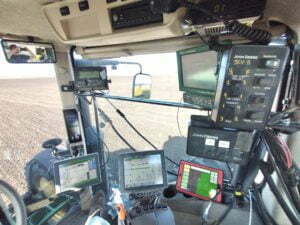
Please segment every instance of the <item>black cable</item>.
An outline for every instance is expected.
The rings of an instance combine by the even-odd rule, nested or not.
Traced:
[[[166,159],[178,167],[180,166],[180,165],[171,159],[169,157],[165,156]]]
[[[214,20],[223,22],[226,28],[231,32],[237,35],[245,38],[249,40],[262,43],[267,43],[271,41],[272,35],[270,32],[263,30],[247,26],[247,25],[243,24],[236,20],[231,21],[225,20],[224,20],[218,16],[208,10],[205,9],[198,5],[191,3],[189,3],[185,0],[181,0],[181,5],[189,9],[199,11],[208,16],[214,19]]]
[[[293,224],[294,225],[300,225],[300,221],[299,214],[295,212],[297,212],[297,211],[293,205],[291,204],[290,203],[291,207],[289,205],[283,197],[274,181],[273,180],[266,166],[262,164],[261,169],[261,170],[270,188],[270,189],[275,196],[280,205],[290,220]],[[291,208],[292,206],[292,210]]]
[[[279,178],[282,184],[283,188],[283,189],[296,208],[298,213],[300,213],[300,197],[299,192],[296,187],[297,185],[297,181],[295,177],[296,173],[295,167],[293,167],[293,163],[289,168],[284,162],[286,159],[283,152],[281,144],[278,140],[278,137],[273,133],[266,131],[264,133],[265,142],[270,147],[266,149],[269,151],[269,152],[272,165],[276,171]]]
[[[232,201],[232,203],[230,205],[221,216],[220,218],[219,216],[219,218],[214,225],[220,225],[226,218],[231,210],[233,209],[234,205],[234,201]]]
[[[255,204],[258,209],[257,211],[260,216],[265,224],[272,225],[278,225],[278,224],[269,213],[263,201],[263,199],[260,192],[259,191],[255,185],[253,191],[255,199],[254,197],[254,199],[256,203],[257,204]]]
[[[107,158],[104,164],[105,167],[108,163],[110,159],[110,150],[107,145],[103,140],[102,138],[101,140],[102,142],[107,151],[107,155],[106,158]]]
[[[129,121],[124,113],[119,109],[108,99],[106,99],[109,103],[115,110],[119,116],[123,118],[128,125],[136,132],[139,136],[153,148],[156,150],[160,150],[140,132],[136,129],[134,125]]]
[[[119,109],[108,99],[106,99],[112,107],[116,110],[117,114],[121,116],[125,121],[140,137],[150,145],[156,150],[160,150],[151,142],[142,134],[137,130],[133,124],[129,121],[124,113]],[[178,167],[179,167],[179,164],[174,161],[168,157],[166,155],[165,157],[166,159]],[[123,138],[119,137],[125,142],[126,141],[125,138],[121,137]],[[132,146],[128,143],[127,141],[127,145],[130,146]],[[137,150],[133,148],[134,151],[138,151]],[[111,119],[110,122],[112,125]]]
[[[168,170],[167,169],[167,173],[168,173],[177,177],[178,177],[178,174],[175,173]]]
[[[230,175],[230,179],[232,180],[233,178],[233,174],[230,166],[228,162],[226,162],[226,165],[229,171]]]
[[[113,130],[120,139],[127,145],[130,149],[131,150],[135,152],[137,152],[137,150],[125,139],[115,127],[113,124],[114,123],[110,123],[111,126]]]
[[[177,109],[177,113],[176,117],[177,123],[178,131],[181,137],[184,137],[181,130],[179,120],[179,112],[180,108],[179,105]],[[183,100],[183,96],[180,101],[180,104]]]
[[[223,21],[225,26],[233,33],[234,33],[239,36],[243,37],[249,40],[261,43],[267,43],[271,41],[272,35],[270,32],[263,30],[255,28],[255,29],[244,24],[241,24],[239,21],[235,20],[233,21]]]
[[[262,139],[262,140],[265,146],[265,148],[269,154],[269,159],[273,168],[273,170],[274,168],[285,193],[290,201],[292,201],[292,199],[291,195],[288,190],[287,185],[285,182],[285,180],[281,170],[276,159],[278,159],[274,154],[274,153],[277,154],[279,153],[275,151],[273,151],[274,143],[276,143],[274,139],[273,140],[273,135],[270,131],[266,130],[263,132]]]
[[[123,112],[121,112],[118,108],[116,112],[126,121],[126,122],[141,138],[150,145],[153,149],[158,150],[159,150],[155,145],[146,138],[143,134],[138,131],[135,127],[127,118]]]

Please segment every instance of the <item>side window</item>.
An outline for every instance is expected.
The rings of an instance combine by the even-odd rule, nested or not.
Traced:
[[[9,64],[5,59],[2,51],[0,51],[0,105],[0,164],[2,169],[0,171],[0,178],[6,181],[16,188],[21,195],[27,190],[27,185],[25,181],[24,169],[26,165],[34,156],[40,152],[42,143],[48,139],[58,137],[66,140],[66,136],[61,106],[61,102],[55,78],[53,65],[47,64],[17,64]]]

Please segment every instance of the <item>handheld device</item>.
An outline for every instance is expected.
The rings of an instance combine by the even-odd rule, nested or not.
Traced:
[[[149,151],[145,152],[141,152],[122,154],[119,159],[120,177],[121,190],[127,192],[137,192],[144,191],[153,190],[165,187],[167,183],[166,171],[163,151]]]
[[[191,163],[192,162],[181,161],[179,169],[177,182],[176,187],[178,191],[197,198],[204,200],[212,200],[217,202],[221,202],[222,198],[221,190],[223,183],[223,171],[218,169],[211,168],[197,164]]]
[[[184,92],[184,100],[185,102],[205,107],[212,108],[214,101],[215,93],[217,84],[218,64],[218,54],[214,51],[210,51],[207,45],[200,46],[183,50],[177,51],[178,77],[179,75],[179,89]]]
[[[79,189],[94,185],[101,183],[100,166],[99,157],[98,153],[95,153],[84,156],[78,157],[56,162],[54,164],[54,178],[56,190],[56,193],[60,193],[66,191],[75,189]]]
[[[80,127],[79,118],[76,109],[65,109],[63,111],[66,127],[68,137],[70,145],[71,144],[78,143],[78,142],[82,142],[82,137]]]

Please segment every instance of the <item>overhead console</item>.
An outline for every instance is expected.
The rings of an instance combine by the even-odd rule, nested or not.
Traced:
[[[67,0],[50,4],[44,6],[43,10],[48,21],[60,40],[66,44],[74,44],[82,46],[111,45],[132,42],[137,42],[176,37],[183,36],[180,22],[185,13],[185,8],[180,8],[171,13],[162,13],[162,11],[157,10],[151,5],[149,0],[129,0],[125,1],[121,0],[79,0]]]
[[[150,7],[149,1],[144,1],[144,0],[138,2],[118,7],[112,8],[110,11],[110,15],[112,26],[114,30],[125,28],[135,27],[137,26],[150,24],[157,23],[163,23],[163,14],[161,13],[156,13],[151,10],[151,5]]]

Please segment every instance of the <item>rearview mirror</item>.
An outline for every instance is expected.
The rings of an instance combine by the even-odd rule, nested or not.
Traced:
[[[8,40],[1,40],[3,49],[6,59],[9,63],[55,63],[56,61],[55,51],[53,45],[49,43],[27,42]]]
[[[134,98],[150,99],[151,95],[152,82],[152,78],[151,75],[147,74],[137,74],[134,76],[133,85],[133,89],[132,94]]]

